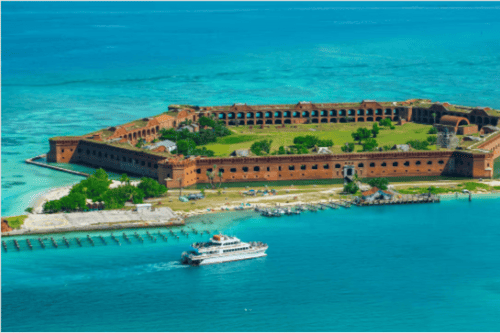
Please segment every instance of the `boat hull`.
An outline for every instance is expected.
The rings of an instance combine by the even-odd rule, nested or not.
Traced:
[[[237,253],[229,255],[220,256],[216,256],[205,258],[198,260],[188,260],[186,264],[197,266],[204,265],[217,264],[227,262],[238,261],[268,256],[265,252],[268,248],[262,248],[264,249],[259,249],[252,252],[241,253]]]

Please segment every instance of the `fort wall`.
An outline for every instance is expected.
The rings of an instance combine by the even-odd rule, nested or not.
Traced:
[[[75,163],[83,164],[98,168],[100,167],[120,172],[126,172],[141,176],[145,176],[157,179],[158,177],[159,162],[165,160],[165,155],[159,155],[145,151],[136,151],[125,148],[111,146],[101,142],[97,142],[89,140],[81,140],[75,150],[70,162]]]
[[[352,166],[360,177],[370,178],[375,177],[441,176],[442,175],[480,178],[488,178],[492,176],[492,172],[488,166],[492,161],[492,154],[477,154],[448,151],[433,151],[429,152],[366,153],[330,155],[307,155],[279,156],[244,158],[199,158],[188,160],[190,164],[184,171],[186,178],[183,187],[197,183],[210,183],[207,172],[211,173],[215,164],[217,170],[223,170],[222,181],[216,173],[214,183],[262,181],[300,180],[305,179],[342,179],[344,175],[344,167]],[[168,181],[164,179],[158,180],[169,187],[180,187],[178,180]],[[181,177],[182,171],[178,170],[177,177]],[[179,168],[180,162],[175,164],[174,168]],[[168,169],[168,162],[164,167]]]
[[[478,145],[477,149],[489,150],[491,151],[493,155],[493,159],[500,157],[500,133],[494,135],[489,139],[485,142]]]
[[[244,103],[226,107],[199,107],[179,110],[151,118],[147,118],[80,137],[64,137],[50,139],[50,150],[47,155],[48,162],[67,163],[79,163],[154,178],[171,188],[211,182],[206,173],[211,173],[216,165],[214,182],[238,182],[344,178],[344,167],[353,167],[360,177],[438,176],[443,175],[485,178],[492,176],[493,159],[500,156],[500,134],[479,145],[479,149],[492,152],[482,154],[453,151],[361,153],[326,155],[293,155],[238,158],[203,158],[187,159],[169,158],[169,154],[136,149],[132,146],[141,138],[147,141],[157,138],[162,128],[176,128],[183,121],[190,120],[195,121],[201,116],[210,116],[223,121],[228,125],[238,125],[322,123],[373,122],[386,118],[424,123],[438,123],[443,117],[443,126],[448,126],[474,132],[483,125],[497,125],[499,118],[489,114],[483,109],[474,109],[469,112],[452,111],[448,104],[434,104],[428,107],[411,106],[409,102],[389,103],[379,103],[375,101],[364,101],[360,103],[343,103],[315,104],[308,102],[301,102],[295,105],[248,106]],[[218,174],[219,169],[223,171],[221,179]],[[470,123],[476,126],[462,127]]]

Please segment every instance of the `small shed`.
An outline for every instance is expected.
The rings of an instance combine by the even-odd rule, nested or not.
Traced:
[[[406,152],[410,151],[411,148],[410,145],[406,144],[398,144],[400,145],[395,145],[390,149],[394,150],[403,151],[401,152]]]
[[[250,150],[248,149],[237,149],[231,153],[231,156],[240,157],[248,157],[250,154]]]
[[[327,147],[318,147],[317,149],[317,153],[320,154],[332,154],[331,150]]]
[[[394,194],[388,191],[378,189],[377,187],[374,187],[369,190],[364,192],[362,192],[362,199],[367,202],[371,202],[377,200],[391,200]]]

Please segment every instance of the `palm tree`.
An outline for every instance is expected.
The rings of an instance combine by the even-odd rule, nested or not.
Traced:
[[[180,191],[179,196],[182,196],[182,190],[183,178],[181,177],[177,179],[179,181]]]
[[[130,179],[127,174],[125,174],[125,173],[121,175],[120,180],[123,184],[131,185],[130,184]]]
[[[221,184],[223,176],[223,171],[222,173],[221,169],[219,169],[218,176],[220,180],[219,185],[219,189],[221,186]]]

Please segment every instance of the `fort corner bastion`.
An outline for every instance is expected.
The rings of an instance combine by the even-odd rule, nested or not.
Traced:
[[[287,105],[259,105],[235,104],[227,106],[204,107],[184,105],[171,105],[167,113],[108,128],[82,136],[53,137],[49,139],[50,150],[47,154],[47,162],[81,164],[153,178],[170,188],[175,188],[210,182],[207,176],[207,171],[211,172],[214,164],[223,173],[222,182],[274,181],[312,179],[343,179],[347,173],[357,172],[360,177],[454,176],[476,178],[492,178],[494,159],[500,156],[500,132],[486,130],[498,126],[500,111],[488,108],[477,108],[438,103],[420,99],[400,102],[381,102],[366,100],[359,103],[319,103],[303,102]],[[202,115],[223,121],[228,125],[275,125],[319,123],[375,122],[387,118],[400,123],[411,122],[430,124],[462,134],[470,134],[478,131],[488,134],[484,140],[465,150],[453,150],[397,152],[385,152],[326,154],[284,155],[253,157],[188,157],[172,155],[162,147],[154,150],[136,148],[135,144],[141,139],[146,142],[159,138],[161,129],[178,128],[197,121]],[[190,130],[196,131],[198,126],[190,126]]]

